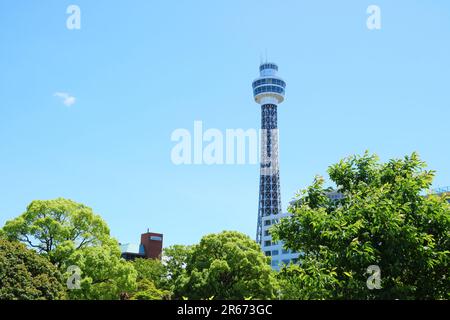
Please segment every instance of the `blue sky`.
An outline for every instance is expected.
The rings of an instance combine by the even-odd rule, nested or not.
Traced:
[[[362,153],[367,149],[378,154],[384,160],[417,151],[437,173],[434,186],[450,185],[450,129],[450,2],[446,0],[426,1],[413,0],[271,1],[197,1],[89,1],[85,0],[21,1],[4,0],[0,5],[0,225],[21,213],[33,199],[69,198],[90,206],[108,222],[113,235],[122,242],[138,242],[140,233],[148,229],[165,234],[165,245],[195,243],[205,234],[225,230],[239,230],[254,237],[256,228],[259,169],[257,165],[173,165],[169,154],[175,143],[169,139],[176,128],[193,129],[194,120],[202,120],[204,128],[259,128],[260,108],[252,99],[251,81],[257,77],[261,54],[279,64],[280,74],[287,83],[286,100],[279,108],[281,184],[283,208],[298,189],[307,186],[316,174],[325,174],[327,166],[350,154]],[[371,3],[381,7],[382,30],[368,30],[366,9]],[[81,8],[81,30],[68,30],[66,9],[72,3]],[[71,106],[64,105],[56,92],[68,94],[76,100]]]

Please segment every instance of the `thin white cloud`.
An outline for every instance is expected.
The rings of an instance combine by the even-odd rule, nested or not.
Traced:
[[[54,96],[58,97],[62,99],[63,104],[70,107],[71,106],[75,103],[76,99],[75,97],[65,92],[56,92],[55,91]]]

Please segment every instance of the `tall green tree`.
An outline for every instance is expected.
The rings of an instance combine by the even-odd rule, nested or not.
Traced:
[[[335,183],[343,197],[339,201],[329,198],[330,189],[324,188],[324,179],[318,176],[311,186],[298,194],[296,200],[290,208],[291,216],[284,219],[271,230],[275,238],[284,241],[285,246],[301,253],[299,261],[300,267],[292,267],[284,270],[279,274],[285,298],[390,299],[450,299],[450,284],[448,275],[450,248],[450,207],[445,197],[428,194],[435,172],[425,170],[426,165],[416,153],[401,159],[394,159],[382,164],[376,155],[366,153],[362,156],[353,156],[342,160],[328,169],[331,180]],[[372,281],[376,275],[366,273],[371,265],[379,266],[381,283],[378,290]]]
[[[137,272],[137,290],[132,295],[132,299],[141,300],[151,300],[170,299],[172,294],[170,290],[168,274],[167,269],[159,259],[140,259],[133,260],[133,266]]]
[[[66,298],[66,292],[61,273],[46,258],[41,256],[34,251],[28,249],[22,244],[18,242],[13,242],[0,238],[0,300],[57,300]]]
[[[119,299],[121,293],[126,292],[126,293],[134,291],[136,287],[136,280],[137,274],[131,262],[126,261],[121,258],[120,250],[118,245],[109,245],[107,246],[91,246],[77,250],[64,262],[62,268],[65,272],[65,276],[68,280],[73,274],[68,267],[73,266],[77,266],[81,272],[80,275],[80,289],[69,289],[69,298],[74,299],[103,300],[114,300]]]
[[[133,266],[137,272],[137,281],[146,279],[150,280],[155,283],[155,285],[159,286],[163,286],[167,280],[166,273],[166,269],[160,259],[149,259],[139,258],[132,262]]]
[[[93,213],[92,209],[82,204],[62,198],[51,200],[38,200],[32,201],[25,212],[16,218],[6,222],[3,231],[7,238],[11,240],[16,240],[24,243],[31,248],[48,257],[51,262],[56,265],[60,265],[63,261],[75,251],[81,249],[91,246],[97,246],[108,245],[114,242],[110,235],[109,229],[105,221],[98,215]]]
[[[150,280],[145,279],[138,281],[136,293],[135,291],[130,298],[133,300],[165,300],[170,299],[170,293],[169,291],[157,288],[154,283]]]
[[[183,288],[184,282],[186,278],[186,267],[188,262],[191,257],[193,249],[193,246],[178,245],[174,245],[164,249],[163,254],[163,264],[165,269],[167,284],[165,288],[173,293],[175,298],[181,298],[183,294]]]
[[[216,299],[242,299],[246,298],[263,299],[269,299],[276,296],[276,282],[267,257],[265,257],[257,243],[247,236],[238,232],[225,231],[218,234],[211,234],[203,237],[198,245],[193,246],[191,251],[183,268],[181,286],[177,294],[190,299],[207,299],[212,297]]]
[[[65,275],[66,279],[75,275],[68,270],[70,266],[77,266],[81,272],[80,277],[80,289],[73,288],[68,292],[70,298],[79,299],[117,299],[122,291],[134,290],[137,273],[131,264],[121,259],[119,246],[116,240],[110,236],[110,231],[105,221],[90,208],[82,204],[66,199],[60,198],[53,200],[37,200],[32,202],[24,213],[12,220],[8,221],[3,228],[2,232],[8,239],[22,242],[48,259]]]

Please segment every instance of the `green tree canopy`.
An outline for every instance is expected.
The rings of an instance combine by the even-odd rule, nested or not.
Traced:
[[[139,281],[137,286],[137,290],[132,296],[132,300],[165,300],[170,298],[170,292],[166,290],[158,289],[155,285],[151,280],[144,279]]]
[[[297,199],[289,209],[293,216],[284,219],[271,230],[275,238],[284,241],[285,246],[301,253],[299,261],[300,267],[291,267],[279,273],[286,298],[295,298],[396,299],[437,299],[450,297],[448,270],[450,247],[450,207],[445,197],[426,194],[432,183],[434,172],[425,170],[425,164],[415,153],[402,159],[393,159],[386,163],[380,163],[376,155],[367,154],[349,157],[330,167],[328,173],[343,197],[339,201],[329,198],[330,189],[324,188],[324,179],[318,176],[311,186],[297,195]],[[381,271],[381,289],[369,290],[367,286],[367,268],[371,265],[378,265]]]
[[[268,264],[268,258],[264,256],[258,244],[247,236],[238,232],[226,231],[218,234],[211,234],[203,237],[198,245],[193,246],[182,269],[182,282],[180,290],[176,291],[176,295],[193,299],[207,299],[213,297],[217,299],[242,299],[251,297],[255,299],[265,299],[274,297],[276,293],[276,283],[271,268]]]
[[[121,258],[121,254],[118,245],[110,245],[106,246],[92,246],[77,250],[64,262],[63,270],[67,270],[71,266],[75,266],[79,267],[81,271],[80,278],[80,290],[75,289],[69,290],[69,297],[73,299],[82,299],[97,300],[101,299],[114,300],[119,299],[121,292],[131,292],[135,290],[137,273],[133,267],[132,263]],[[68,278],[73,274],[70,272],[66,272],[64,277]]]
[[[16,299],[25,300],[34,299],[51,300],[64,299],[66,293],[61,274],[56,267],[51,264],[47,259],[37,254],[35,251],[27,249],[24,245],[18,242],[11,242],[0,237],[0,300],[11,300]]]
[[[2,232],[8,239],[21,241],[49,259],[53,264],[57,266],[66,279],[74,274],[67,271],[70,266],[77,266],[81,272],[80,289],[69,290],[69,297],[76,299],[118,299],[122,291],[134,290],[136,283],[136,272],[131,264],[121,259],[119,246],[116,240],[110,236],[109,229],[105,221],[90,208],[82,204],[77,203],[71,200],[59,198],[54,200],[39,200],[33,201],[22,215],[6,223]]]
[[[185,278],[186,270],[186,265],[192,254],[193,246],[178,245],[174,245],[164,249],[163,254],[163,264],[165,269],[167,282],[166,289],[167,289],[173,292],[176,298],[182,298],[182,292],[183,282]]]
[[[137,273],[137,281],[145,280],[149,280],[153,282],[157,287],[162,287],[167,285],[167,271],[161,260],[157,259],[150,259],[138,258],[133,261],[133,265]]]
[[[113,241],[109,234],[109,229],[105,221],[98,215],[94,214],[91,208],[67,199],[60,198],[53,200],[38,200],[32,201],[25,212],[16,218],[6,222],[3,231],[8,239],[21,241],[30,247],[47,256],[52,263],[58,265],[75,251],[90,246],[100,246],[104,244],[109,244]]]
[[[144,259],[140,258],[133,261],[133,266],[137,273],[137,288],[136,292],[132,294],[132,299],[137,300],[151,300],[170,299],[172,294],[170,290],[168,274],[167,269],[159,259]]]

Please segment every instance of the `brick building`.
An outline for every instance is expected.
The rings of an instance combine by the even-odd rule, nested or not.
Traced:
[[[137,258],[161,259],[162,252],[163,238],[163,234],[146,231],[148,232],[141,234],[141,239],[139,245],[130,243],[124,244],[120,244],[121,254],[123,259],[129,260],[133,260]]]

